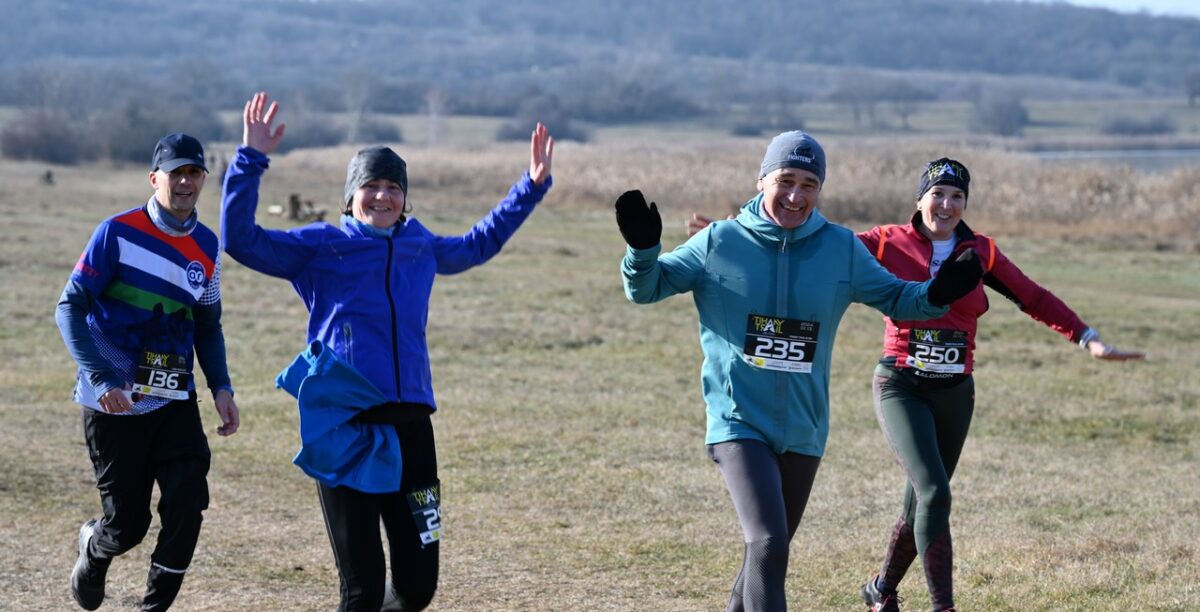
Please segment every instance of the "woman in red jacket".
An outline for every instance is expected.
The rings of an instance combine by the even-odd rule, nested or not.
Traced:
[[[884,353],[874,373],[873,386],[877,419],[907,477],[904,510],[892,529],[880,574],[862,586],[862,596],[871,611],[899,610],[896,587],[915,558],[921,557],[934,610],[953,610],[952,551],[949,518],[951,503],[949,481],[959,458],[968,430],[974,406],[973,357],[978,320],[989,306],[982,286],[952,304],[950,312],[942,318],[926,321],[895,321],[885,317]],[[971,230],[962,219],[967,205],[970,177],[966,168],[955,160],[944,158],[930,162],[923,168],[917,193],[917,209],[908,225],[879,226],[858,236],[886,268],[904,280],[926,280],[953,255],[974,248],[985,270],[983,283],[1015,303],[1024,312],[1102,360],[1140,359],[1144,354],[1119,350],[1101,341],[1100,335],[1053,294],[1031,280],[997,248],[994,239]]]
[[[952,304],[949,314],[929,321],[897,321],[885,317],[884,352],[875,370],[873,384],[875,411],[890,446],[907,477],[903,512],[892,529],[880,573],[861,587],[861,593],[870,611],[899,611],[896,588],[913,561],[920,555],[934,611],[953,611],[951,535],[949,529],[951,498],[949,483],[965,441],[974,407],[973,356],[978,319],[989,307],[982,285]],[[983,283],[1015,303],[1022,311],[1088,351],[1095,358],[1107,360],[1141,359],[1143,353],[1119,350],[1100,340],[1100,335],[1052,293],[1032,281],[998,249],[993,239],[970,229],[962,220],[967,205],[970,177],[965,165],[945,157],[924,165],[916,195],[916,209],[908,225],[879,226],[857,235],[883,266],[904,281],[924,281],[932,277],[944,262],[972,248],[984,267]],[[691,233],[710,222],[698,214],[687,225]]]

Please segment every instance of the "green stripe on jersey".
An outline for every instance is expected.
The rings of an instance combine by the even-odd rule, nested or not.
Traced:
[[[160,295],[152,293],[118,281],[113,281],[105,290],[105,295],[112,298],[129,304],[144,310],[153,311],[155,305],[161,303],[165,313],[170,314],[182,308],[186,310],[186,318],[192,320],[192,310],[183,304]]]

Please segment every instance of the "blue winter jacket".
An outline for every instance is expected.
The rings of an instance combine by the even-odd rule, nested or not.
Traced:
[[[367,493],[385,493],[398,491],[401,483],[402,459],[398,434],[392,425],[360,422],[353,420],[362,410],[387,402],[383,394],[358,372],[324,347],[320,341],[315,341],[276,377],[276,385],[297,398],[300,417],[301,448],[292,462],[314,479],[330,487],[345,486]]]
[[[704,359],[701,373],[702,391],[707,407],[707,444],[740,439],[764,441],[777,453],[792,452],[815,456],[823,455],[829,425],[828,384],[833,343],[840,320],[851,302],[864,303],[893,318],[922,320],[942,315],[948,309],[931,305],[927,299],[928,283],[903,282],[880,266],[851,230],[829,222],[815,210],[805,224],[791,230],[784,229],[761,217],[762,193],[748,202],[734,220],[713,223],[668,254],[659,256],[661,245],[641,250],[628,248],[621,267],[627,298],[638,304],[651,303],[690,290],[699,313],[699,330]],[[789,367],[807,367],[809,371],[783,371],[765,368],[759,355],[789,358]],[[790,339],[771,336],[773,329],[786,325],[801,331]]]
[[[506,197],[468,232],[460,236],[437,236],[410,217],[395,226],[391,237],[372,236],[353,223],[338,227],[322,222],[287,230],[267,230],[254,223],[260,177],[268,166],[268,157],[245,145],[238,149],[225,177],[221,231],[223,247],[235,260],[259,272],[289,280],[309,311],[307,342],[319,341],[371,381],[390,402],[424,404],[436,410],[425,334],[429,299],[435,275],[458,273],[487,261],[497,254],[546,193],[552,182],[549,177],[538,187],[527,173],[510,189]]]

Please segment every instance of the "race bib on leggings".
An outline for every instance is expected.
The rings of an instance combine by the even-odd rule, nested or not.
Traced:
[[[407,494],[408,503],[420,537],[422,548],[439,541],[441,533],[440,496],[440,483],[429,487],[413,491]]]
[[[905,362],[907,366],[923,372],[942,374],[960,374],[964,372],[968,351],[968,340],[966,331],[947,329],[911,329],[909,336],[908,354]]]
[[[748,319],[743,358],[745,362],[753,366],[770,370],[800,373],[811,373],[817,346],[819,322],[780,318],[749,314]]]

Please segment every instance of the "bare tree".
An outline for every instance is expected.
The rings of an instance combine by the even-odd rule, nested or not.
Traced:
[[[930,92],[916,86],[904,79],[893,79],[883,82],[881,96],[890,103],[893,111],[901,120],[901,128],[906,131],[910,129],[909,117],[917,111],[922,103],[932,100],[935,96]]]
[[[375,78],[365,71],[357,68],[351,70],[344,75],[342,81],[342,91],[345,107],[348,127],[347,142],[360,142],[361,138],[358,132],[360,126],[366,125],[368,113],[372,111],[371,100],[376,91]]]
[[[852,114],[855,129],[861,127],[864,115],[869,125],[878,127],[880,123],[877,111],[877,104],[883,100],[878,80],[867,72],[859,70],[852,70],[843,74],[825,97],[831,101],[846,105]]]
[[[61,109],[26,109],[20,117],[7,123],[0,132],[0,150],[6,158],[36,160],[59,164],[70,165],[95,158],[95,147],[91,145],[90,134]]]
[[[50,59],[31,64],[17,74],[14,80],[15,100],[19,106],[31,109],[59,110],[76,119],[85,119],[91,111],[107,102],[121,92],[120,84],[105,87],[106,78],[98,73],[63,59]]]
[[[449,107],[449,96],[444,90],[438,87],[432,87],[424,94],[424,108],[426,117],[427,139],[427,144],[434,147],[440,142],[441,134],[442,119]]]
[[[1029,121],[1028,111],[1018,95],[1009,92],[985,94],[973,108],[970,117],[970,127],[974,131],[1005,136],[1019,136]]]
[[[1185,87],[1185,91],[1188,98],[1189,107],[1194,107],[1197,97],[1200,97],[1200,71],[1192,71],[1186,75],[1184,83]]]

